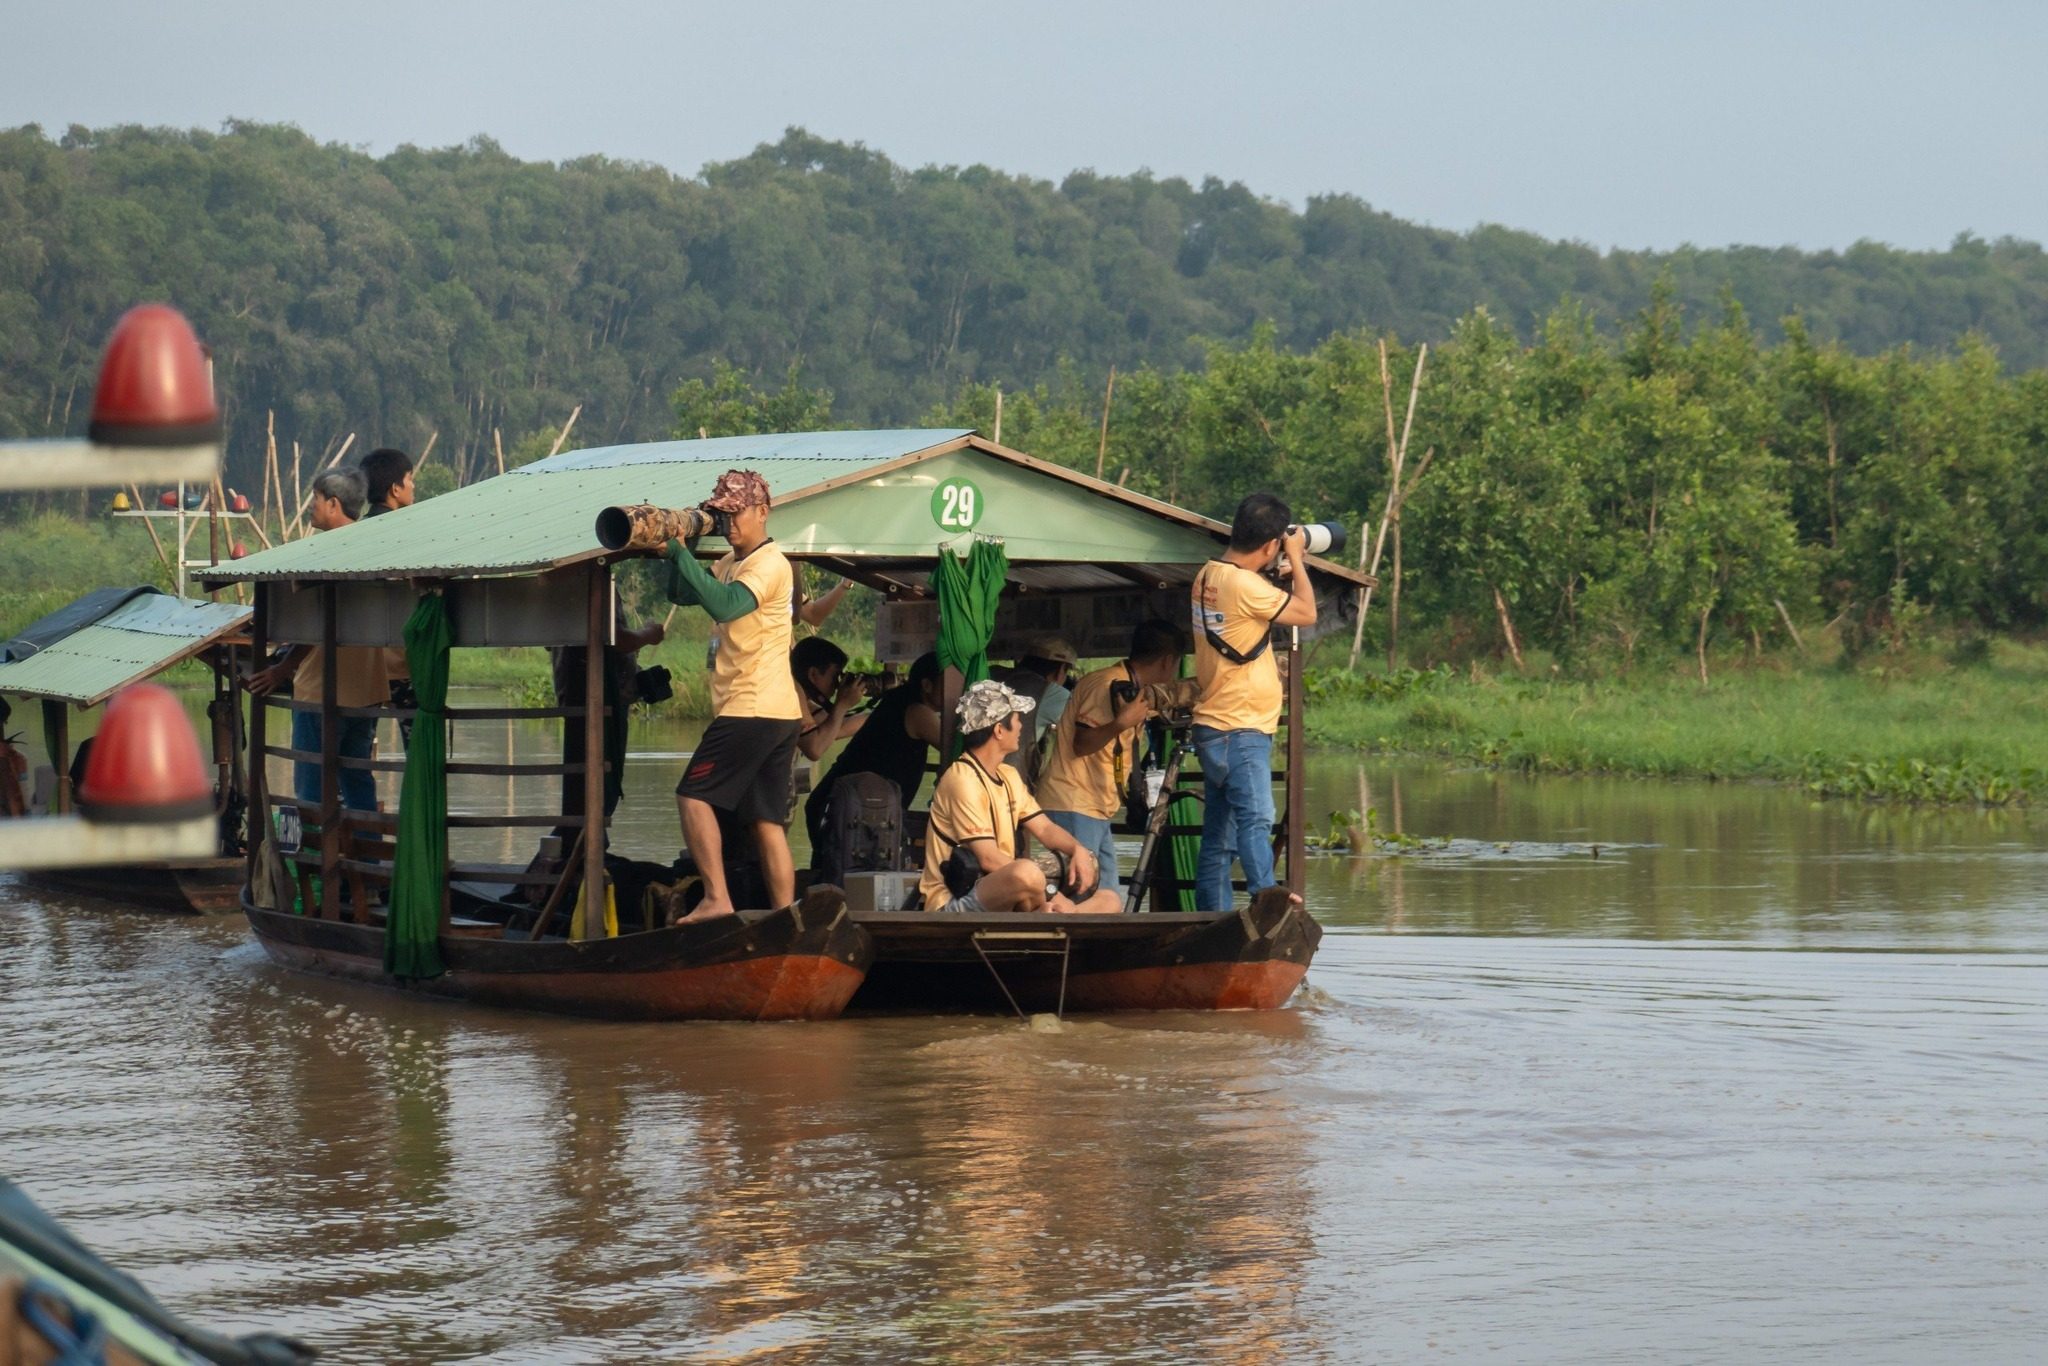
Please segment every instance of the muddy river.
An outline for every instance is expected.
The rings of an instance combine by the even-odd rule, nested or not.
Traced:
[[[2048,1352],[2048,825],[2025,816],[1878,810],[1762,787],[1506,778],[1320,754],[1312,766],[1313,814],[1366,808],[1413,842],[1402,855],[1315,860],[1309,902],[1329,930],[1303,993],[1279,1014],[1047,1020],[892,1018],[784,1025],[616,1025],[462,1008],[289,975],[268,965],[235,918],[172,920],[37,894],[0,873],[0,1148],[8,1175],[176,1308],[218,1327],[293,1331],[337,1361],[1641,1361],[2028,1361]],[[672,786],[691,728],[648,724],[637,731],[619,843],[632,853],[674,851]],[[546,735],[516,726],[458,743],[458,757],[547,753]],[[456,808],[504,805],[503,780],[456,780]]]

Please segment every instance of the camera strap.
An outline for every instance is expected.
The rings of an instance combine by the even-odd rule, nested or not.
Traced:
[[[1209,625],[1207,613],[1198,606],[1196,612],[1201,631],[1210,647],[1231,664],[1242,666],[1252,663],[1266,653],[1271,643],[1271,624],[1277,619],[1278,613],[1265,624],[1267,628],[1250,652],[1240,651],[1229,643]],[[1195,584],[1195,601],[1199,604],[1204,601],[1205,577],[1209,567],[1221,561],[1211,560],[1198,574]]]

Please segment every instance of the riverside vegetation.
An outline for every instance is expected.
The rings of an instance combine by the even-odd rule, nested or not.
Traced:
[[[1251,489],[1280,491],[1304,517],[1379,523],[1388,503],[1389,402],[1423,368],[1408,468],[1416,472],[1362,643],[1389,672],[1345,673],[1348,640],[1316,644],[1317,738],[1525,768],[1775,778],[1829,793],[2002,803],[2037,788],[2048,553],[2048,374],[2031,369],[2048,314],[2048,276],[2038,246],[1960,242],[1947,256],[1784,257],[1762,275],[1745,253],[1548,256],[1512,233],[1424,234],[1340,199],[1295,214],[1234,187],[1077,176],[1056,189],[980,170],[903,172],[875,154],[797,134],[695,181],[607,162],[528,167],[487,146],[371,159],[282,130],[238,125],[220,137],[128,130],[0,134],[0,221],[22,225],[0,267],[1,429],[65,430],[103,324],[145,284],[188,298],[219,355],[230,418],[228,481],[253,489],[262,402],[313,451],[360,425],[365,446],[442,434],[422,491],[480,476],[502,421],[508,466],[546,454],[559,435],[538,418],[585,402],[577,442],[886,424],[977,427],[1010,445],[1221,518]],[[9,503],[10,624],[86,584],[151,578],[151,552],[137,527],[109,527],[73,494]],[[193,206],[258,199],[309,225],[358,206],[323,247]],[[658,653],[678,675],[678,711],[700,708],[702,644],[681,632]],[[538,662],[459,660],[457,671],[532,689]],[[826,286],[861,260],[872,272],[844,302]],[[633,580],[628,607],[660,615],[650,579]],[[619,235],[673,209],[667,236]],[[1882,265],[1893,292],[1844,284]],[[144,203],[120,189],[139,178],[167,188]],[[863,624],[842,615],[832,633],[858,641]],[[1742,298],[1775,311],[1754,324]]]

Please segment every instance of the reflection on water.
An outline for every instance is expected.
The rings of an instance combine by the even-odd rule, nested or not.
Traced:
[[[10,1175],[182,1310],[234,1328],[290,1328],[344,1360],[1176,1361],[1514,1360],[2029,1359],[2042,1339],[2048,1150],[2048,949],[2040,930],[2042,838],[2028,819],[1872,811],[1759,787],[1511,780],[1321,757],[1312,776],[1317,811],[1358,806],[1361,776],[1385,827],[1469,840],[1458,857],[1317,861],[1311,897],[1331,930],[1296,1007],[1273,1015],[1077,1020],[1047,1030],[994,1019],[883,1019],[794,1025],[617,1025],[466,1009],[288,975],[268,966],[235,919],[168,920],[45,898],[0,876],[0,1145]],[[636,740],[619,843],[644,856],[674,848],[673,780],[687,731],[646,726]],[[546,752],[546,735],[519,726],[458,741],[474,757]],[[457,808],[501,809],[502,779],[456,780]]]

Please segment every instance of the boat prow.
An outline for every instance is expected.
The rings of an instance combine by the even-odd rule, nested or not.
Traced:
[[[854,920],[875,938],[875,963],[852,1003],[855,1009],[1121,1012],[1175,1010],[1272,1010],[1283,1006],[1302,982],[1323,932],[1318,922],[1282,889],[1270,889],[1235,911],[1208,914],[1156,913],[1097,915],[896,913],[855,913]]]
[[[798,904],[775,911],[747,911],[712,921],[589,940],[507,937],[497,925],[460,925],[439,941],[446,972],[434,979],[401,982],[384,972],[384,930],[379,926],[265,910],[243,903],[255,935],[273,961],[294,969],[495,1006],[612,1018],[658,1020],[747,1020],[826,1019],[840,1015],[860,985],[873,958],[873,940],[854,921],[836,888],[816,888]]]

